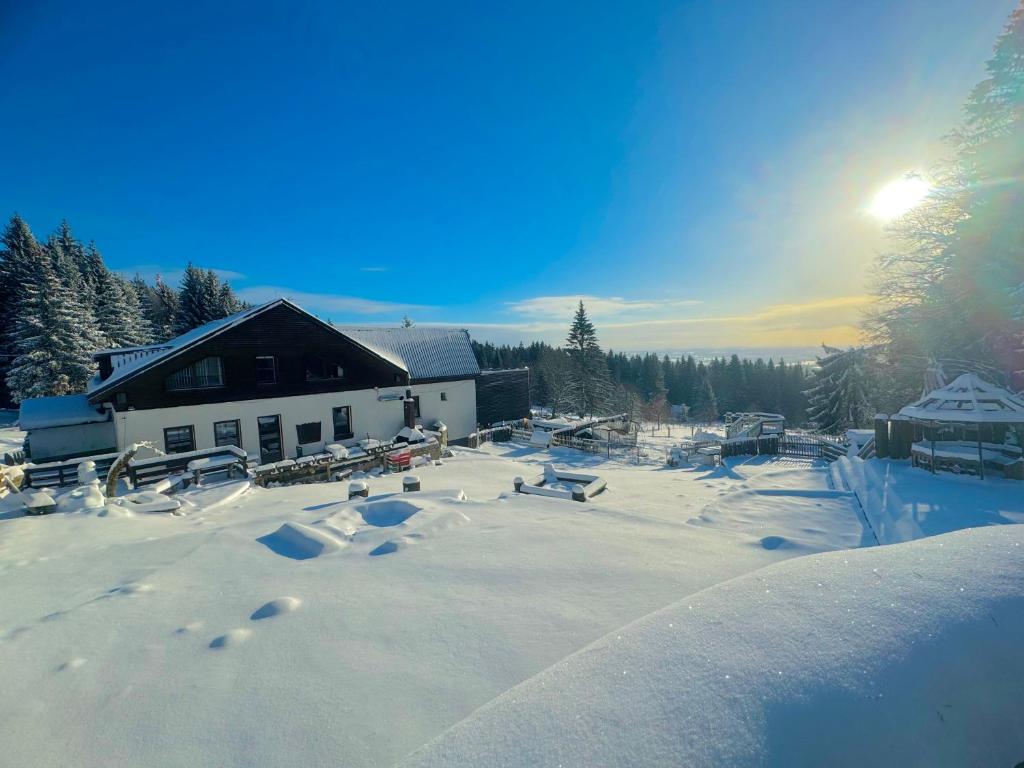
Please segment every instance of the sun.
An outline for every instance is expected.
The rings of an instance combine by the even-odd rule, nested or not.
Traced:
[[[889,221],[897,218],[917,206],[929,192],[930,186],[921,176],[911,174],[893,181],[884,186],[874,197],[868,209],[873,216],[884,221]]]

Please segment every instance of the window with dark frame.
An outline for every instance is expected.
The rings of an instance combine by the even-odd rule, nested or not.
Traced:
[[[239,420],[226,420],[222,421],[214,422],[214,428],[215,446],[227,446],[232,445],[241,448],[242,446]]]
[[[224,387],[223,365],[220,357],[211,356],[200,360],[167,376],[165,380],[165,387],[167,391],[183,391]]]
[[[307,381],[331,381],[343,379],[345,374],[344,368],[340,363],[322,358],[322,357],[310,355],[304,358],[305,376]]]
[[[447,401],[447,397],[446,392],[441,391],[440,395],[440,399],[443,403]]]
[[[322,427],[321,422],[309,422],[311,423],[300,424],[296,425],[297,441],[299,445],[311,444],[319,442],[322,438]]]
[[[276,384],[276,358],[273,356],[257,356],[255,359],[256,373],[256,383],[259,385],[271,385]]]
[[[342,440],[351,439],[353,436],[350,405],[332,408],[334,440]]]
[[[192,425],[173,427],[164,429],[164,439],[165,451],[170,454],[189,452],[195,450],[195,446],[194,429]]]

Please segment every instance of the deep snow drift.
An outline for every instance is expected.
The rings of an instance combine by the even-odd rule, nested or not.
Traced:
[[[787,561],[705,590],[616,631],[498,698],[404,763],[409,766],[825,766],[1014,766],[1024,757],[1024,720],[1019,703],[1024,675],[1024,527],[1010,526],[963,531],[892,547],[828,553]]]
[[[856,498],[825,468],[783,458],[738,460],[716,469],[666,469],[654,463],[631,465],[566,450],[544,451],[510,444],[460,452],[441,466],[419,467],[423,492],[400,494],[402,475],[368,479],[371,498],[347,501],[345,482],[261,489],[236,481],[180,493],[182,516],[67,514],[25,519],[11,498],[0,501],[0,680],[0,751],[11,765],[281,766],[297,765],[389,766],[471,717],[416,759],[443,761],[454,743],[477,755],[482,743],[469,737],[501,725],[485,717],[565,664],[600,655],[613,637],[633,638],[609,670],[634,674],[664,669],[668,680],[686,681],[685,694],[653,688],[648,715],[658,718],[657,703],[671,702],[679,716],[643,754],[654,761],[662,747],[737,758],[809,720],[804,703],[859,711],[843,697],[850,655],[864,662],[868,681],[900,668],[902,642],[942,626],[915,624],[906,606],[932,616],[952,603],[938,594],[987,595],[994,618],[1020,649],[1021,627],[1002,615],[991,588],[1021,591],[1018,583],[988,578],[1001,569],[1021,571],[1014,551],[1004,557],[995,544],[955,557],[972,568],[943,572],[942,538],[908,547],[833,552],[874,542]],[[513,477],[535,475],[547,462],[607,478],[609,489],[585,504],[511,494]],[[540,739],[519,763],[611,764],[625,758],[608,743],[608,760],[586,760],[570,729],[561,743],[525,714],[508,712],[521,741]],[[900,607],[905,633],[884,631],[874,645],[841,623],[843,609],[856,626],[891,627],[885,596]],[[693,641],[681,649],[665,638],[638,632],[666,606],[671,623]],[[564,711],[616,698],[585,692],[585,676],[576,688],[562,680]],[[875,739],[914,739],[918,723],[909,715],[892,726],[877,725]],[[876,559],[880,575],[844,578],[843,559],[858,575],[867,556]],[[960,667],[977,666],[977,646],[965,631]],[[512,759],[515,743],[496,740],[495,760]],[[985,535],[1020,542],[1016,526],[1003,526]],[[828,679],[839,674],[836,697],[807,681]],[[775,697],[760,710],[750,691]],[[1017,734],[1004,722],[1002,749]],[[968,609],[950,614],[970,628]],[[547,701],[552,723],[565,714]],[[989,645],[985,659],[999,659],[999,648]],[[792,679],[768,685],[763,674]],[[821,571],[820,588],[804,570]]]

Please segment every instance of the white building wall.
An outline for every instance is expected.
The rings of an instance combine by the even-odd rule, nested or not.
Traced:
[[[243,450],[254,456],[259,456],[258,417],[280,415],[284,457],[293,458],[297,452],[296,425],[320,421],[323,443],[333,442],[332,408],[343,406],[351,406],[353,438],[344,442],[350,444],[365,438],[390,439],[404,426],[402,399],[380,400],[378,395],[404,395],[405,387],[387,388],[186,406],[157,409],[133,410],[115,413],[118,449],[139,442],[149,442],[164,450],[163,432],[165,428],[192,425],[197,449],[215,447],[213,422],[238,419],[240,423]],[[413,394],[420,397],[420,423],[428,427],[436,418],[448,425],[450,441],[462,439],[475,430],[476,409],[474,380],[434,384],[412,385]],[[441,391],[446,393],[446,402],[440,399]]]
[[[103,453],[116,448],[113,424],[109,422],[95,422],[83,424],[29,430],[29,442],[32,461],[38,463],[70,455],[86,455],[90,453]]]
[[[412,394],[420,397],[420,417],[417,421],[428,429],[433,421],[439,420],[446,424],[450,441],[463,439],[476,430],[476,388],[474,379],[427,384],[415,384],[411,386]],[[446,401],[441,401],[441,393],[445,393]]]

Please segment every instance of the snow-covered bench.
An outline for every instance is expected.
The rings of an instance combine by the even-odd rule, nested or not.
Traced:
[[[248,456],[243,450],[235,446],[223,446],[143,459],[131,459],[128,463],[129,478],[134,488],[157,482],[173,474],[192,473],[199,472],[200,476],[215,471],[225,471],[225,466],[236,466],[244,474],[246,470]],[[213,460],[222,458],[226,460],[221,466]],[[189,469],[194,462],[196,469]],[[206,459],[211,460],[207,463],[200,462]]]
[[[210,474],[225,472],[229,478],[237,472],[243,475],[245,474],[245,461],[232,454],[225,455],[215,455],[194,459],[188,462],[187,470],[192,476],[195,485],[201,485],[203,477]]]

